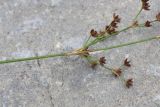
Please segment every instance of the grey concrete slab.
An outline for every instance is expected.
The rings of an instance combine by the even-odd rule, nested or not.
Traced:
[[[112,50],[102,53],[97,54],[97,56],[105,55],[107,59],[107,63],[115,67],[119,66],[122,62],[125,56],[129,56],[132,62],[132,67],[126,70],[124,75],[126,79],[132,77],[134,80],[134,86],[127,90],[119,80],[114,78],[109,71],[99,68],[92,70],[84,59],[81,59],[77,57],[63,58],[57,58],[44,60],[24,62],[0,65],[0,107],[159,107],[160,105],[160,53],[160,41],[152,41],[146,43]],[[122,19],[122,23],[120,24],[120,28],[127,26],[132,20],[140,6],[140,0],[63,0],[0,0],[0,60],[33,56],[40,55],[45,55],[51,53],[55,53],[75,49],[81,47],[84,41],[87,37],[91,28],[101,29],[111,21],[114,12],[120,15]],[[160,34],[160,23],[156,23],[151,28],[130,30],[106,41],[97,45],[101,47],[114,45],[124,42],[155,36],[154,35]],[[145,12],[142,13],[139,18],[141,22],[154,18],[156,13],[160,12],[160,0],[150,0],[151,4],[151,11]]]

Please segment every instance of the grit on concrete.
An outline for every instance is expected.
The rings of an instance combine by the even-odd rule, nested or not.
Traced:
[[[128,90],[119,79],[115,79],[110,72],[98,67],[96,70],[92,70],[84,59],[77,57],[61,58],[57,58],[24,62],[0,65],[0,107],[160,107],[160,41],[153,41],[142,44],[110,50],[105,53],[99,53],[95,56],[106,56],[108,64],[114,67],[118,67],[127,55],[132,62],[132,67],[124,71],[124,78],[134,78],[134,86]],[[101,29],[112,20],[113,13],[119,14],[122,19],[119,29],[126,27],[130,23],[140,7],[140,0],[0,0],[0,60],[33,56],[50,54],[51,53],[58,53],[63,51],[67,51],[81,47],[84,41],[89,35],[90,29],[93,28],[100,30]],[[99,47],[109,46],[121,43],[145,38],[160,34],[160,23],[156,23],[150,28],[143,28],[130,30],[115,37],[113,37],[101,44],[98,44]],[[160,0],[151,0],[151,11],[147,11],[142,13],[138,19],[142,22],[149,20],[154,19],[156,14],[160,11]]]

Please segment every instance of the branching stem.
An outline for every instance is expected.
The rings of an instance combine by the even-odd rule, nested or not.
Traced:
[[[138,12],[134,19],[135,22],[142,11],[143,9],[143,8],[141,6],[141,8]]]
[[[156,39],[160,39],[160,36],[156,36],[154,37],[153,37],[145,39],[132,42],[122,44],[114,46],[104,48],[98,49],[89,50],[85,51],[87,50],[81,50],[83,49],[76,50],[69,52],[57,54],[53,54],[41,56],[38,56],[26,58],[21,58],[8,60],[0,61],[0,64],[10,63],[17,62],[27,61],[31,60],[44,59],[57,57],[64,56],[80,55],[82,55],[87,53],[91,53],[99,51],[102,51],[100,52],[104,51],[116,48],[127,46],[134,44],[145,42]]]

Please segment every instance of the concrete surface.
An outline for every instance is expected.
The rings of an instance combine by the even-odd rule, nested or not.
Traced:
[[[129,56],[132,62],[132,68],[127,69],[124,74],[125,78],[130,78],[131,76],[134,80],[134,86],[127,90],[122,83],[111,75],[109,71],[99,68],[92,70],[89,66],[86,61],[77,57],[65,58],[59,58],[43,60],[0,65],[0,107],[160,107],[160,41],[153,41],[142,44],[111,50],[105,53],[98,54],[97,56],[105,55],[107,59],[107,63],[112,66],[115,67],[119,66],[122,62],[125,56]],[[132,20],[139,8],[140,4],[140,0],[62,0],[0,0],[0,60],[41,55],[45,55],[49,53],[55,53],[70,50],[81,47],[82,43],[87,37],[91,28],[101,29],[111,21],[112,15],[115,12],[120,15],[122,19],[122,23],[120,24],[120,28],[127,26]],[[130,30],[129,32],[123,33],[104,42],[100,46],[102,47],[117,44],[124,42],[145,38],[160,34],[160,23],[155,23],[152,28]],[[160,12],[160,0],[151,0],[151,11],[147,12],[143,12],[139,19],[142,22],[148,19],[153,19],[158,12]]]

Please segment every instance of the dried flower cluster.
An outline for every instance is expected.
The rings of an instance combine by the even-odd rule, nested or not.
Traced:
[[[124,61],[124,65],[128,67],[131,67],[130,61],[128,61],[127,57]]]
[[[113,73],[115,77],[117,77],[121,76],[122,72],[122,69],[120,68],[116,69],[115,68]],[[124,78],[125,83],[127,88],[130,88],[133,84],[133,79],[129,79],[125,80]],[[130,61],[128,61],[128,58],[126,58],[123,63],[123,66],[130,67],[131,67]]]
[[[149,8],[150,6],[148,2],[150,0],[141,0],[142,2],[142,9],[147,10],[151,10]]]
[[[99,61],[99,63],[102,67],[103,66],[104,66],[105,63],[106,65],[106,61],[105,57],[100,57],[98,61],[96,61],[91,61],[91,68],[95,69],[95,68],[98,64]]]
[[[100,57],[98,61],[98,62],[96,61],[92,61],[91,63],[91,67],[94,69],[98,64],[99,61],[99,63],[102,67],[105,66],[106,62],[106,58],[104,57]],[[116,69],[112,68],[112,72],[113,74],[116,78],[121,76],[121,75],[123,71],[122,69],[124,67],[120,66],[122,67],[121,69],[120,67]],[[125,84],[127,88],[130,88],[133,84],[133,79],[131,78],[126,80],[124,79],[125,80]],[[130,67],[131,67],[131,64],[129,60],[128,59],[127,57],[123,62],[123,66]]]
[[[106,30],[97,32],[96,30],[92,29],[91,28],[90,34],[93,38],[94,37],[102,36],[107,33],[110,34],[111,34],[116,32],[116,28],[118,28],[118,25],[116,24],[120,23],[121,18],[120,20],[119,15],[117,15],[114,13],[113,15],[113,19],[109,25],[106,25],[105,29]]]
[[[149,7],[150,7],[149,2],[149,0],[141,0],[142,4],[142,6],[140,10],[136,15],[136,16],[130,26],[128,26],[118,31],[117,28],[118,28],[118,24],[121,22],[121,18],[116,14],[114,12],[113,17],[113,18],[109,25],[107,24],[104,29],[104,30],[97,32],[96,30],[92,29],[91,29],[89,38],[88,39],[83,45],[80,49],[74,50],[70,52],[65,52],[63,53],[50,55],[25,58],[20,59],[16,59],[10,60],[0,61],[0,64],[16,62],[31,60],[48,58],[62,56],[66,56],[77,55],[81,57],[81,58],[85,58],[89,63],[93,69],[98,65],[99,65],[104,68],[111,71],[112,74],[117,78],[123,78],[126,87],[129,88],[132,86],[133,86],[133,78],[125,79],[122,74],[125,72],[123,72],[126,67],[131,67],[131,63],[130,62],[127,58],[125,59],[120,67],[113,68],[107,66],[106,59],[104,56],[99,58],[95,57],[90,54],[91,52],[104,51],[115,48],[117,48],[130,45],[133,44],[149,41],[155,39],[160,39],[160,36],[158,36],[141,40],[134,42],[126,43],[114,46],[102,48],[94,49],[95,48],[90,49],[90,46],[92,46],[98,43],[108,39],[109,37],[117,35],[122,32],[126,31],[132,28],[139,27],[150,27],[156,22],[160,22],[160,12],[157,14],[154,20],[148,20],[142,23],[139,23],[138,19],[137,21],[137,18],[143,10],[150,10]]]
[[[134,21],[132,25],[132,27],[136,27],[139,26],[138,21]]]
[[[150,21],[146,21],[145,24],[146,27],[151,27],[152,26]]]
[[[93,37],[97,37],[98,35],[97,30],[96,32],[93,28],[90,32],[91,36]]]
[[[133,86],[133,79],[131,78],[127,80],[126,83],[126,87],[129,88],[132,86]]]
[[[120,23],[121,18],[120,20],[119,15],[116,15],[114,12],[113,17],[113,21],[109,24],[111,25],[107,25],[105,29],[108,34],[111,34],[116,32],[116,28],[118,28],[117,24]]]
[[[116,77],[117,77],[121,76],[122,72],[122,71],[119,67],[118,69],[114,69],[113,75]]]
[[[112,35],[112,34],[117,32],[118,24],[119,23],[121,22],[121,19],[118,14],[117,16],[114,12],[113,17],[113,18],[110,24],[108,25],[106,25],[105,30],[104,30],[97,32],[96,30],[92,29],[91,28],[90,35],[96,39],[97,37],[101,37],[107,35]],[[156,20],[150,21],[148,20],[143,23],[144,24],[139,24],[139,21],[138,23],[137,18],[139,14],[140,14],[142,10],[150,10],[149,7],[150,7],[149,2],[149,0],[141,0],[142,4],[141,10],[140,10],[135,19],[137,20],[132,20],[134,21],[133,22],[130,27],[132,28],[137,27],[151,27],[153,22],[158,21],[160,22],[160,14],[159,12],[156,16]],[[130,67],[131,67],[131,65],[130,61],[126,58],[123,62],[123,64],[124,65],[117,68],[107,68],[112,71],[113,75],[117,78],[122,76],[123,70],[126,67]],[[96,60],[90,61],[90,63],[92,68],[94,69],[97,65],[101,65],[102,67],[106,68],[106,61],[105,57],[100,57],[100,58],[95,61]],[[126,87],[129,88],[132,86],[133,86],[133,80],[134,79],[130,78],[126,80],[124,79]],[[84,57],[91,57],[89,53]],[[88,51],[88,48],[90,47],[87,47],[86,51]],[[125,67],[122,67],[124,66],[125,66]]]
[[[105,57],[101,57],[99,60],[100,65],[104,66],[105,63],[106,65],[106,61]]]

